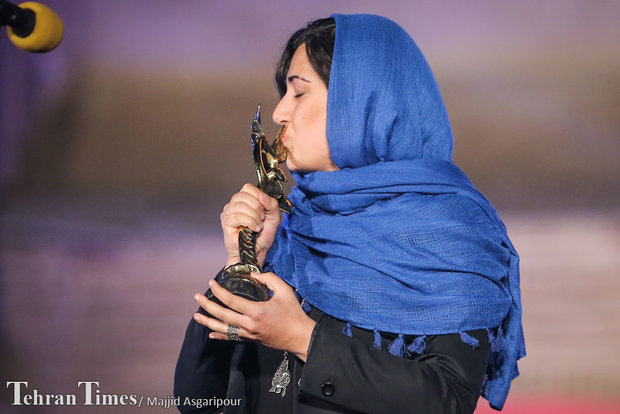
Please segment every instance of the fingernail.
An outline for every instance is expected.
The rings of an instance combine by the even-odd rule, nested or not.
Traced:
[[[213,280],[209,280],[208,284],[211,289],[213,282]]]
[[[262,211],[260,215],[261,219],[263,219],[263,221],[266,217],[266,215],[264,211]]]
[[[200,317],[199,314],[194,314],[193,317],[195,321],[199,322]]]
[[[194,298],[198,303],[200,299],[200,297],[198,293],[197,292],[194,296]]]

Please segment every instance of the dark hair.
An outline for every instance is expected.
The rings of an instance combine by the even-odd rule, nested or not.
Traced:
[[[335,21],[332,17],[319,19],[309,23],[306,27],[299,30],[290,37],[283,51],[280,59],[276,67],[275,78],[276,87],[281,98],[286,93],[287,87],[286,79],[290,64],[293,56],[298,47],[305,43],[308,58],[312,66],[327,86],[329,85],[329,79],[335,40]]]

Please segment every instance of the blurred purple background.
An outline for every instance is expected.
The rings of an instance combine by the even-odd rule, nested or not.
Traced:
[[[528,350],[506,412],[565,412],[620,412],[620,360],[616,357],[620,331],[620,168],[620,2],[610,1],[405,1],[204,1],[84,1],[52,0],[47,2],[65,21],[65,37],[55,52],[29,55],[9,43],[4,28],[0,33],[0,189],[2,197],[0,224],[0,373],[3,381],[27,380],[42,393],[74,393],[79,380],[100,380],[103,393],[171,396],[173,371],[187,321],[194,310],[193,292],[205,290],[208,279],[222,266],[224,254],[219,229],[219,211],[231,194],[253,177],[248,131],[256,104],[262,103],[266,130],[271,137],[276,131],[269,118],[277,100],[271,72],[287,37],[310,20],[334,13],[376,13],[393,19],[410,32],[429,60],[443,93],[455,133],[455,160],[498,208],[521,255],[525,329]],[[65,412],[71,408],[12,408],[8,389],[0,392],[0,412]],[[110,407],[91,410],[121,413],[129,408]],[[142,407],[143,412],[163,411],[156,407]]]

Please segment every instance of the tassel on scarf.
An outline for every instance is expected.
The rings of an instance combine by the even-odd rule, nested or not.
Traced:
[[[398,336],[390,345],[388,349],[388,352],[393,355],[397,356],[402,357],[405,355],[405,350],[406,352],[404,337],[402,333],[398,335]]]
[[[488,339],[490,346],[492,352],[497,352],[496,347],[496,343],[497,339],[490,328],[486,328],[487,332]]]
[[[351,325],[348,321],[346,325],[343,329],[342,334],[349,337],[352,337],[352,334]]]
[[[494,335],[491,329],[487,329],[489,341],[491,346],[491,352],[501,352],[504,348],[504,333],[500,325],[497,329],[497,333],[498,334]]]
[[[375,348],[380,350],[382,347],[382,341],[381,336],[378,330],[378,329],[375,328],[373,332],[374,332],[374,340],[373,345]]]
[[[469,335],[465,332],[464,331],[460,333],[461,341],[469,345],[474,348],[478,348],[479,346],[479,340]]]
[[[408,351],[411,352],[418,354],[422,354],[424,351],[426,346],[426,342],[425,341],[426,335],[421,335],[414,339],[414,341],[407,348]]]

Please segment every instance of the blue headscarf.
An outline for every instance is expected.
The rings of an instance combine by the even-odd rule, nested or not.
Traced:
[[[488,329],[492,348],[483,395],[494,408],[502,409],[512,380],[518,375],[517,359],[525,355],[521,318],[519,278],[519,259],[494,208],[452,161],[453,136],[446,111],[435,79],[424,57],[412,39],[400,26],[385,18],[372,15],[332,15],[336,22],[336,37],[328,90],[327,135],[332,160],[340,169],[336,171],[293,174],[297,184],[289,195],[295,209],[284,218],[275,243],[267,257],[268,267],[296,289],[308,302],[330,315],[365,329],[413,335],[460,333],[466,343],[476,344],[464,331]]]

